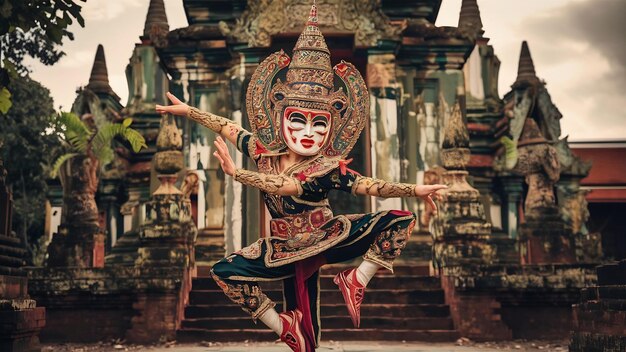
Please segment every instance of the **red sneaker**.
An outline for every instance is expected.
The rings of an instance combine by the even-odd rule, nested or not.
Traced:
[[[281,313],[279,315],[283,328],[280,338],[285,343],[295,352],[306,352],[306,348],[305,339],[301,329],[302,313],[297,309]]]
[[[346,304],[354,326],[359,329],[360,323],[360,307],[364,297],[365,286],[363,286],[357,281],[356,274],[356,268],[343,271],[336,275],[333,281],[339,286]]]

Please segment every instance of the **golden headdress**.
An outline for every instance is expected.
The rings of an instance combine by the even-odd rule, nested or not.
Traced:
[[[285,148],[280,127],[283,109],[290,106],[330,111],[332,120],[332,131],[328,141],[320,153],[328,157],[345,158],[358,139],[361,131],[369,119],[369,94],[362,76],[352,64],[343,61],[331,68],[330,52],[319,28],[316,5],[312,5],[307,23],[294,48],[292,60],[282,50],[274,53],[261,62],[252,76],[247,92],[246,107],[251,127],[259,142],[270,152],[276,152]],[[284,83],[279,77],[285,77]]]

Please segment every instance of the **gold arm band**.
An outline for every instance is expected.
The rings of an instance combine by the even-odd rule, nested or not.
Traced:
[[[363,184],[368,195],[382,197],[416,197],[415,189],[415,185],[413,184],[390,182],[373,178],[361,176],[357,176],[353,186],[353,194],[359,186]]]
[[[277,194],[281,188],[285,187],[291,180],[294,183],[297,189],[298,195],[301,195],[303,191],[302,187],[296,179],[285,175],[272,175],[241,169],[236,169],[234,175],[234,179],[243,184],[257,188],[264,192],[271,194]]]
[[[230,123],[233,124],[237,124],[233,121],[228,119],[208,112],[204,112],[194,107],[190,107],[188,115],[189,118],[214,131],[220,133],[223,127]]]

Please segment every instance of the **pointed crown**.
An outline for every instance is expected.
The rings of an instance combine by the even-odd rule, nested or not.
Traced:
[[[300,35],[296,44],[293,50],[293,56],[287,73],[286,84],[291,90],[289,98],[319,101],[325,101],[333,88],[334,74],[331,64],[330,53],[324,38],[319,28],[317,13],[317,6],[313,4],[305,27]]]
[[[305,26],[297,41],[291,58],[281,50],[272,54],[260,63],[251,77],[246,96],[246,108],[253,133],[257,138],[257,150],[277,152],[286,147],[282,137],[281,126],[284,110],[289,107],[323,110],[331,113],[331,130],[329,138],[320,154],[332,158],[345,157],[356,143],[363,128],[368,123],[370,109],[368,89],[363,78],[355,66],[350,63],[342,61],[333,67],[331,65],[330,52],[318,25],[317,6],[313,3]]]

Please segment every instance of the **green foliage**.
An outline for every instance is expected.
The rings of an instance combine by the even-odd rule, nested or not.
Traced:
[[[45,35],[43,29],[35,28],[27,32],[18,29],[0,37],[0,45],[4,48],[3,53],[5,57],[3,65],[18,75],[25,75],[29,73],[29,69],[23,64],[25,57],[29,56],[38,60],[45,65],[52,65],[58,61],[64,54],[60,49],[58,45],[48,39]]]
[[[514,168],[517,163],[518,158],[517,143],[508,137],[505,136],[500,138],[500,142],[504,145],[505,149],[505,168],[509,170]]]
[[[135,130],[128,128],[132,122],[132,119],[128,118],[121,123],[104,123],[99,129],[93,140],[93,146],[94,154],[103,166],[111,162],[113,158],[113,154],[110,148],[111,142],[116,136],[119,136],[130,143],[131,147],[134,152],[140,151],[142,147],[147,147],[145,140],[141,134]]]
[[[58,173],[58,172],[63,164],[68,160],[78,155],[81,155],[78,153],[66,153],[57,158],[52,167],[52,170],[50,174],[52,178],[56,178]]]
[[[9,86],[9,81],[28,74],[29,70],[23,63],[25,56],[31,56],[46,65],[53,65],[65,54],[60,50],[64,37],[73,40],[73,34],[67,29],[75,21],[84,28],[84,20],[80,13],[82,8],[77,2],[86,2],[86,0],[1,0],[0,6],[0,56],[3,60],[0,66],[0,113],[6,114],[11,105],[11,98]]]
[[[75,151],[78,153],[87,153],[88,145],[91,139],[93,133],[89,128],[79,117],[72,113],[66,112],[62,112],[58,114],[57,121],[58,125],[63,129],[63,133],[65,140],[69,145],[70,149]]]
[[[63,112],[58,114],[56,120],[61,130],[61,135],[66,144],[66,152],[56,159],[51,170],[51,176],[56,177],[58,171],[64,162],[79,154],[90,154],[99,160],[101,166],[103,167],[109,164],[114,158],[114,152],[111,145],[113,140],[118,137],[130,143],[131,147],[135,153],[139,151],[144,147],[147,147],[144,137],[138,132],[130,127],[132,123],[132,119],[128,118],[121,123],[113,123],[107,122],[101,125],[95,133],[81,120],[74,113]]]
[[[10,91],[5,87],[2,87],[0,91],[0,111],[2,114],[6,114],[11,107],[12,106],[11,95]]]
[[[13,190],[14,206],[13,229],[30,244],[37,243],[37,239],[44,233],[45,207],[47,189],[45,168],[49,160],[49,156],[58,152],[60,148],[60,143],[55,131],[53,102],[48,90],[35,81],[25,77],[18,77],[10,82],[8,89],[12,91],[13,105],[5,116],[0,113],[0,141],[4,142],[0,150],[0,156],[4,161],[8,173],[7,182]]]
[[[80,26],[84,27],[84,20],[80,13],[82,7],[77,3],[87,1],[85,0],[3,0],[0,6],[0,31],[3,35],[0,39],[3,57],[12,64],[14,69],[21,74],[29,72],[22,63],[24,56],[28,55],[40,60],[43,64],[50,65],[56,63],[64,53],[58,49],[65,37],[73,40],[73,35],[68,29],[75,19]],[[6,62],[3,66],[6,68]]]
[[[73,0],[4,0],[0,7],[0,33],[10,33],[18,29],[27,32],[35,28],[41,29],[46,38],[56,44],[61,44],[64,37],[68,37],[73,40],[73,34],[66,29],[76,20],[82,26],[84,26],[84,20],[80,13],[82,7]],[[87,0],[79,0],[83,3]]]

